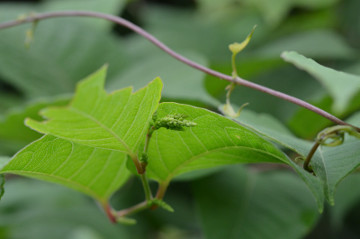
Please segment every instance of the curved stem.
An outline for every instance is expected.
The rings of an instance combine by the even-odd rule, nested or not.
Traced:
[[[337,124],[351,126],[360,132],[360,128],[349,124],[323,110],[300,99],[272,89],[257,84],[243,79],[239,77],[234,78],[231,76],[215,71],[190,60],[172,50],[156,38],[138,26],[120,17],[102,13],[89,11],[54,11],[56,12],[42,13],[17,20],[7,22],[0,24],[0,29],[8,28],[25,23],[36,21],[49,18],[64,17],[86,17],[101,18],[110,21],[128,28],[132,30],[150,41],[168,54],[180,61],[207,74],[247,87],[263,92],[293,103],[316,113],[332,121]]]
[[[320,145],[320,142],[319,141],[315,141],[315,142],[308,155],[307,156],[305,161],[303,165],[303,168],[307,171],[311,173],[313,173],[313,171],[311,167],[310,168],[310,163],[313,156]]]

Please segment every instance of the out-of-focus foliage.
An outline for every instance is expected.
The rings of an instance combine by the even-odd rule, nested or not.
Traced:
[[[344,93],[341,87],[324,86],[309,74],[282,60],[279,55],[284,51],[296,51],[326,67],[360,76],[360,3],[356,0],[284,0],[278,1],[252,0],[186,0],[141,1],[111,0],[44,0],[18,3],[13,1],[0,1],[0,21],[15,19],[21,15],[56,10],[86,10],[99,11],[126,17],[146,29],[172,48],[195,61],[227,74],[231,74],[231,54],[227,48],[229,43],[243,40],[254,25],[258,25],[250,44],[238,57],[238,72],[241,77],[303,99],[345,119],[360,110],[360,93],[353,88],[352,98],[348,96],[349,88]],[[67,238],[71,239],[90,238],[222,238],[221,230],[213,231],[218,226],[233,218],[235,212],[227,208],[219,209],[214,208],[222,202],[224,206],[237,205],[239,221],[231,221],[232,225],[247,225],[262,235],[276,236],[279,225],[286,225],[290,234],[279,238],[299,238],[309,234],[307,238],[316,238],[326,235],[342,238],[357,238],[360,234],[357,221],[360,216],[359,176],[356,170],[358,155],[352,155],[346,148],[351,141],[338,152],[348,153],[344,161],[322,161],[322,157],[314,158],[320,169],[328,167],[329,171],[318,171],[319,176],[327,183],[327,197],[331,199],[336,187],[335,206],[330,209],[326,207],[323,216],[315,212],[311,196],[300,180],[289,173],[279,173],[275,166],[270,175],[262,172],[266,166],[257,166],[239,169],[239,176],[234,173],[236,169],[200,179],[192,183],[196,198],[197,211],[193,207],[195,202],[188,182],[174,183],[165,199],[175,210],[175,215],[160,211],[140,214],[138,218],[139,224],[134,228],[111,225],[93,202],[76,193],[60,187],[27,180],[9,177],[5,186],[5,194],[0,203],[0,238]],[[77,82],[106,63],[110,64],[106,89],[113,90],[132,85],[138,89],[159,75],[164,81],[163,97],[168,100],[204,106],[214,110],[225,100],[225,82],[192,69],[173,59],[142,38],[110,23],[102,20],[81,18],[62,18],[39,22],[29,49],[24,46],[26,29],[32,28],[30,24],[0,31],[0,158],[6,160],[25,145],[38,138],[39,134],[24,127],[23,122],[27,116],[40,121],[39,111],[46,106],[64,105],[74,89]],[[310,141],[319,131],[333,123],[313,113],[263,93],[237,86],[231,97],[232,103],[238,105],[249,102],[243,117],[238,120],[250,126],[263,127],[265,131],[259,132],[275,138],[279,135],[295,135]],[[126,207],[143,198],[140,184],[131,180],[112,200],[118,207]],[[348,97],[346,103],[335,109],[336,99]],[[232,231],[233,238],[249,231],[239,228]],[[283,205],[300,217],[296,217],[280,210]],[[257,219],[268,224],[260,228],[253,224]],[[219,189],[227,200],[220,201],[216,193]],[[235,183],[239,178],[253,182],[250,186],[243,182]],[[275,197],[283,195],[284,202],[281,206]],[[355,174],[348,177],[342,183],[338,183],[353,170]],[[257,113],[268,114],[263,121]],[[336,181],[326,180],[328,175],[333,175]],[[222,181],[231,180],[224,188]],[[269,127],[277,133],[265,132]],[[289,151],[289,156],[295,158],[294,153]],[[266,204],[262,204],[262,200],[269,199]],[[250,220],[244,224],[240,222],[245,219]],[[299,196],[305,199],[298,203]],[[249,205],[255,208],[249,211]],[[221,209],[222,214],[215,213]]]

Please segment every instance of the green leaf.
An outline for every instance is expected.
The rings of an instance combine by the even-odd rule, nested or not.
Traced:
[[[256,173],[236,167],[232,167],[218,175],[200,180],[194,183],[194,192],[196,200],[196,204],[199,212],[206,238],[213,239],[227,238],[231,239],[240,238],[255,239],[259,238],[266,239],[284,238],[291,239],[303,238],[316,223],[319,216],[314,202],[310,193],[304,184],[296,177],[292,173],[276,171],[262,174]]]
[[[39,122],[29,119],[25,122],[28,126],[42,133],[49,134],[77,143],[84,145],[123,152],[128,154],[134,157],[147,132],[148,126],[153,114],[158,106],[161,95],[162,84],[160,79],[158,78],[153,81],[146,87],[132,94],[132,88],[127,88],[108,94],[103,90],[106,72],[106,67],[104,67],[81,82],[78,86],[74,98],[68,107],[48,108],[40,113],[49,120],[43,122]]]
[[[73,234],[81,228],[87,228],[97,234],[103,239],[126,238],[133,238],[126,227],[116,227],[107,219],[104,213],[99,210],[95,202],[90,200],[82,194],[61,186],[43,182],[21,178],[14,178],[6,183],[6,193],[0,203],[0,216],[1,234],[2,238],[51,239],[70,239]]]
[[[148,79],[154,78],[160,76],[164,84],[163,97],[172,99],[189,100],[195,100],[206,103],[210,105],[218,105],[218,102],[211,97],[206,91],[203,86],[204,73],[194,69],[159,51],[149,44],[146,44],[146,47],[139,44],[135,41],[130,41],[128,48],[132,51],[128,54],[134,54],[133,64],[123,71],[118,74],[114,79],[117,79],[108,83],[109,89],[117,89],[127,85],[132,85],[136,89],[141,87],[148,82]],[[192,52],[185,54],[188,58],[200,64],[205,66],[208,64],[206,59],[200,55]]]
[[[314,177],[295,164],[291,164],[311,189],[317,199],[319,207],[324,199],[324,192],[326,198],[330,204],[334,204],[334,196],[336,188],[340,181],[360,165],[360,140],[353,137],[346,137],[344,144],[336,147],[329,147],[321,146],[312,158],[312,162],[311,164],[317,176],[318,177]],[[314,143],[297,138],[288,132],[286,128],[281,129],[281,124],[269,116],[260,116],[250,112],[245,112],[240,117],[235,120],[250,127],[255,131],[284,147],[288,148],[302,156],[306,157]],[[358,126],[360,123],[360,114],[358,114],[349,119],[350,122]]]
[[[311,142],[307,141],[297,138],[290,133],[288,129],[284,126],[276,119],[269,115],[263,114],[257,114],[250,111],[245,110],[240,116],[234,120],[250,128],[261,135],[285,148],[289,149],[293,151],[302,156],[306,156],[310,150],[312,146]],[[302,168],[290,159],[289,164],[299,175],[307,185],[315,197],[320,212],[322,212],[324,205],[324,188],[323,181],[309,173]]]
[[[336,202],[335,206],[330,209],[331,219],[332,226],[333,226],[337,229],[341,228],[345,222],[345,218],[347,214],[351,212],[353,208],[359,204],[360,198],[360,190],[358,190],[358,186],[360,183],[360,173],[355,173],[347,177],[339,186],[335,198]]]
[[[11,155],[23,147],[27,144],[41,137],[41,134],[34,131],[25,126],[24,123],[25,118],[30,117],[37,120],[41,120],[41,118],[38,114],[39,111],[44,108],[50,106],[60,106],[64,105],[69,101],[67,97],[58,97],[54,98],[49,98],[38,100],[35,102],[27,104],[26,106],[14,108],[6,113],[3,117],[0,118],[0,143],[0,154],[7,154]]]
[[[78,144],[52,136],[46,135],[28,146],[15,155],[12,159],[0,172],[1,173],[9,173],[31,177],[64,185],[84,193],[105,204],[114,191],[118,189],[128,178],[130,175],[126,167],[127,156],[122,152],[108,150],[85,146]]]
[[[353,75],[322,66],[313,60],[305,57],[301,55],[296,52],[283,52],[281,56],[284,60],[293,64],[298,68],[306,71],[322,83],[334,100],[333,111],[339,114],[345,111],[348,106],[353,98],[360,90],[360,76]]]
[[[286,35],[286,36],[267,43],[255,50],[255,54],[260,57],[271,58],[278,57],[282,52],[290,50],[300,52],[310,57],[315,57],[324,59],[351,59],[355,57],[354,50],[350,48],[341,36],[335,32],[331,30],[315,29],[317,30],[313,30],[304,32],[297,32],[291,35]]]
[[[4,189],[5,179],[4,175],[0,175],[0,201],[1,199],[4,194]]]
[[[190,106],[173,103],[161,103],[157,112],[158,119],[173,114],[179,114],[186,115],[188,120],[197,123],[195,127],[187,128],[183,131],[175,131],[162,128],[154,132],[149,145],[149,164],[147,168],[150,177],[158,181],[165,183],[169,183],[172,178],[185,173],[200,169],[204,169],[239,163],[271,162],[274,163],[289,163],[287,157],[270,143],[244,127],[232,121],[210,111]]]
[[[335,194],[336,188],[341,181],[348,175],[360,166],[360,140],[354,137],[350,136],[345,136],[345,142],[341,145],[336,147],[332,147],[320,146],[315,156],[312,160],[311,164],[316,175],[322,179],[324,183],[325,194],[331,205],[335,204],[334,196]],[[358,113],[348,120],[355,125],[360,125],[360,113]]]
[[[27,124],[39,131],[50,134],[31,144],[18,153],[0,172],[17,174],[59,183],[78,190],[91,196],[105,204],[113,192],[125,182],[130,174],[126,168],[127,154],[136,157],[138,147],[143,142],[152,116],[158,105],[162,86],[160,79],[156,79],[146,87],[132,94],[130,87],[108,94],[103,89],[107,67],[104,67],[81,82],[78,87],[75,96],[68,107],[54,107],[46,109],[43,114],[49,119],[43,123],[28,119]]]
[[[34,37],[34,41],[28,51],[24,46],[24,34],[29,26],[20,26],[17,28],[8,29],[0,31],[0,71],[3,80],[21,92],[28,99],[38,98],[44,96],[52,96],[65,93],[72,93],[77,81],[92,73],[94,69],[100,68],[106,62],[111,66],[109,70],[109,78],[116,80],[113,76],[126,67],[127,63],[125,53],[120,39],[116,39],[113,35],[100,29],[95,29],[87,24],[83,24],[75,19],[51,19],[53,20],[43,21],[37,27]],[[0,16],[8,8],[0,9]]]

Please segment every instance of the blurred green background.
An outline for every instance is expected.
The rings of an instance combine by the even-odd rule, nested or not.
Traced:
[[[258,167],[251,166],[246,168],[237,167],[191,182],[182,181],[172,184],[165,200],[176,209],[174,214],[158,211],[141,213],[137,217],[139,223],[135,226],[112,225],[92,200],[74,191],[55,185],[17,177],[9,177],[6,186],[6,192],[0,204],[0,238],[23,239],[62,238],[73,239],[151,238],[260,238],[360,238],[360,192],[352,189],[359,186],[360,180],[358,173],[349,177],[339,186],[335,207],[327,207],[324,214],[319,215],[312,196],[299,178],[283,169],[264,170]],[[44,0],[40,1],[0,1],[0,21],[13,20],[23,14],[61,10],[91,10],[121,16],[141,26],[176,51],[201,64],[227,74],[231,74],[230,52],[227,44],[243,40],[256,23],[258,26],[249,45],[238,57],[239,75],[244,78],[303,99],[331,112],[332,99],[322,85],[308,74],[283,61],[279,55],[286,50],[294,50],[326,66],[354,74],[360,74],[360,0],[224,0],[220,1],[212,0]],[[163,96],[165,101],[175,101],[205,107],[215,111],[225,98],[225,82],[197,71],[173,59],[141,37],[124,28],[102,20],[79,18],[63,18],[43,21],[38,24],[33,40],[27,50],[24,44],[26,31],[31,28],[30,24],[0,31],[0,156],[5,159],[41,135],[23,127],[24,117],[40,118],[36,112],[48,105],[64,105],[73,92],[77,82],[108,62],[109,68],[106,88],[110,91],[131,85],[137,90],[159,75],[164,82]],[[239,105],[249,102],[247,110],[272,115],[288,126],[293,133],[305,139],[312,139],[316,133],[332,123],[308,111],[276,98],[244,87],[237,87],[232,96],[232,103]],[[132,179],[127,185],[114,195],[112,204],[117,208],[127,207],[142,199],[142,187],[136,179]],[[346,118],[360,109],[360,94],[348,109],[337,116]],[[226,200],[217,196],[228,195]]]

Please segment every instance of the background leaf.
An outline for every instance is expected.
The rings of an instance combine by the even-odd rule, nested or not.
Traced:
[[[323,66],[317,63],[311,59],[305,57],[295,52],[285,52],[281,55],[284,60],[293,64],[297,67],[301,69],[306,71],[320,81],[328,91],[333,98],[334,99],[333,110],[338,113],[344,112],[353,98],[360,90],[360,77],[331,69]]]
[[[0,234],[1,238],[14,239],[20,238],[35,239],[46,239],[50,238],[57,239],[70,239],[77,231],[86,229],[90,230],[99,235],[101,239],[113,239],[121,237],[128,238],[130,237],[125,227],[118,226],[111,224],[104,214],[97,208],[95,203],[80,193],[71,190],[57,185],[38,181],[18,178],[8,181],[6,187],[6,192],[0,204]]]
[[[20,108],[13,109],[5,114],[3,118],[0,118],[0,153],[4,155],[11,155],[23,147],[27,144],[41,137],[42,135],[30,129],[24,125],[25,118],[30,117],[35,120],[39,120],[43,119],[37,114],[40,110],[48,106],[61,106],[66,104],[70,100],[66,99],[69,97],[64,97],[56,98],[58,97],[51,99],[43,99],[36,102],[31,103],[24,107]]]
[[[318,216],[315,203],[311,199],[311,194],[298,178],[291,173],[276,171],[262,174],[244,170],[243,168],[233,167],[218,175],[200,180],[194,183],[194,190],[197,206],[201,219],[206,238],[212,239],[223,238],[276,238],[283,239],[300,238],[306,234],[316,223]]]

